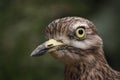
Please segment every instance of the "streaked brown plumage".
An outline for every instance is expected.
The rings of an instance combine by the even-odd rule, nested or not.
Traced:
[[[101,39],[97,33],[95,25],[93,23],[86,19],[78,17],[66,17],[64,18],[58,19],[54,21],[49,24],[46,30],[46,34],[49,41],[46,42],[39,46],[33,51],[31,55],[33,56],[42,55],[44,51],[45,52],[50,52],[51,55],[55,58],[59,60],[64,62],[65,66],[65,80],[120,80],[120,73],[112,69],[108,64],[104,56],[104,52],[102,47],[103,45],[102,39]]]

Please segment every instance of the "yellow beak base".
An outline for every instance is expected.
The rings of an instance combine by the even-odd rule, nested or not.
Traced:
[[[56,51],[56,47],[63,45],[65,45],[63,43],[58,41],[54,39],[51,39],[47,41],[37,47],[31,54],[31,56],[39,56],[45,54],[47,52],[49,52]]]

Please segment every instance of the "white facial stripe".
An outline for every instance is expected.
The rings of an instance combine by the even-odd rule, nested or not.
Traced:
[[[87,40],[80,41],[74,40],[69,40],[66,36],[62,35],[64,36],[56,36],[55,39],[61,40],[66,44],[77,48],[86,49],[90,48],[91,46],[96,44],[98,42],[94,40],[96,39],[92,40],[94,39],[90,40],[91,39]],[[94,38],[98,38],[98,40],[99,40],[98,36],[94,36]]]
[[[78,22],[71,24],[69,28],[71,31],[76,29],[77,28],[81,26],[85,26],[86,28],[90,28],[89,27],[86,22]]]
[[[94,37],[93,35],[93,39],[88,39],[81,41],[72,40],[70,43],[71,45],[72,46],[83,49],[88,49],[92,46],[96,46],[99,42],[100,45],[102,45],[102,40],[99,36],[95,35]],[[100,42],[101,42],[101,43],[100,44]]]
[[[75,47],[83,49],[87,49],[91,47],[88,43],[81,41],[77,41],[73,40],[72,42],[71,40],[71,45]]]

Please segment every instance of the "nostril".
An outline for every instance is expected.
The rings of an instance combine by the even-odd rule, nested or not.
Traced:
[[[49,47],[53,46],[53,44],[48,44],[50,45],[46,45]]]

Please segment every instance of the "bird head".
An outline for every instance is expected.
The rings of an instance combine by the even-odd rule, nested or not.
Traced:
[[[93,55],[96,50],[102,47],[102,39],[98,36],[95,25],[90,21],[86,19],[78,17],[64,17],[66,18],[57,19],[50,23],[46,29],[46,36],[48,40],[40,45],[32,52],[31,56],[39,56],[44,54],[45,53],[49,52],[53,57],[66,63],[74,62],[82,60],[84,58],[88,59],[87,55]]]

